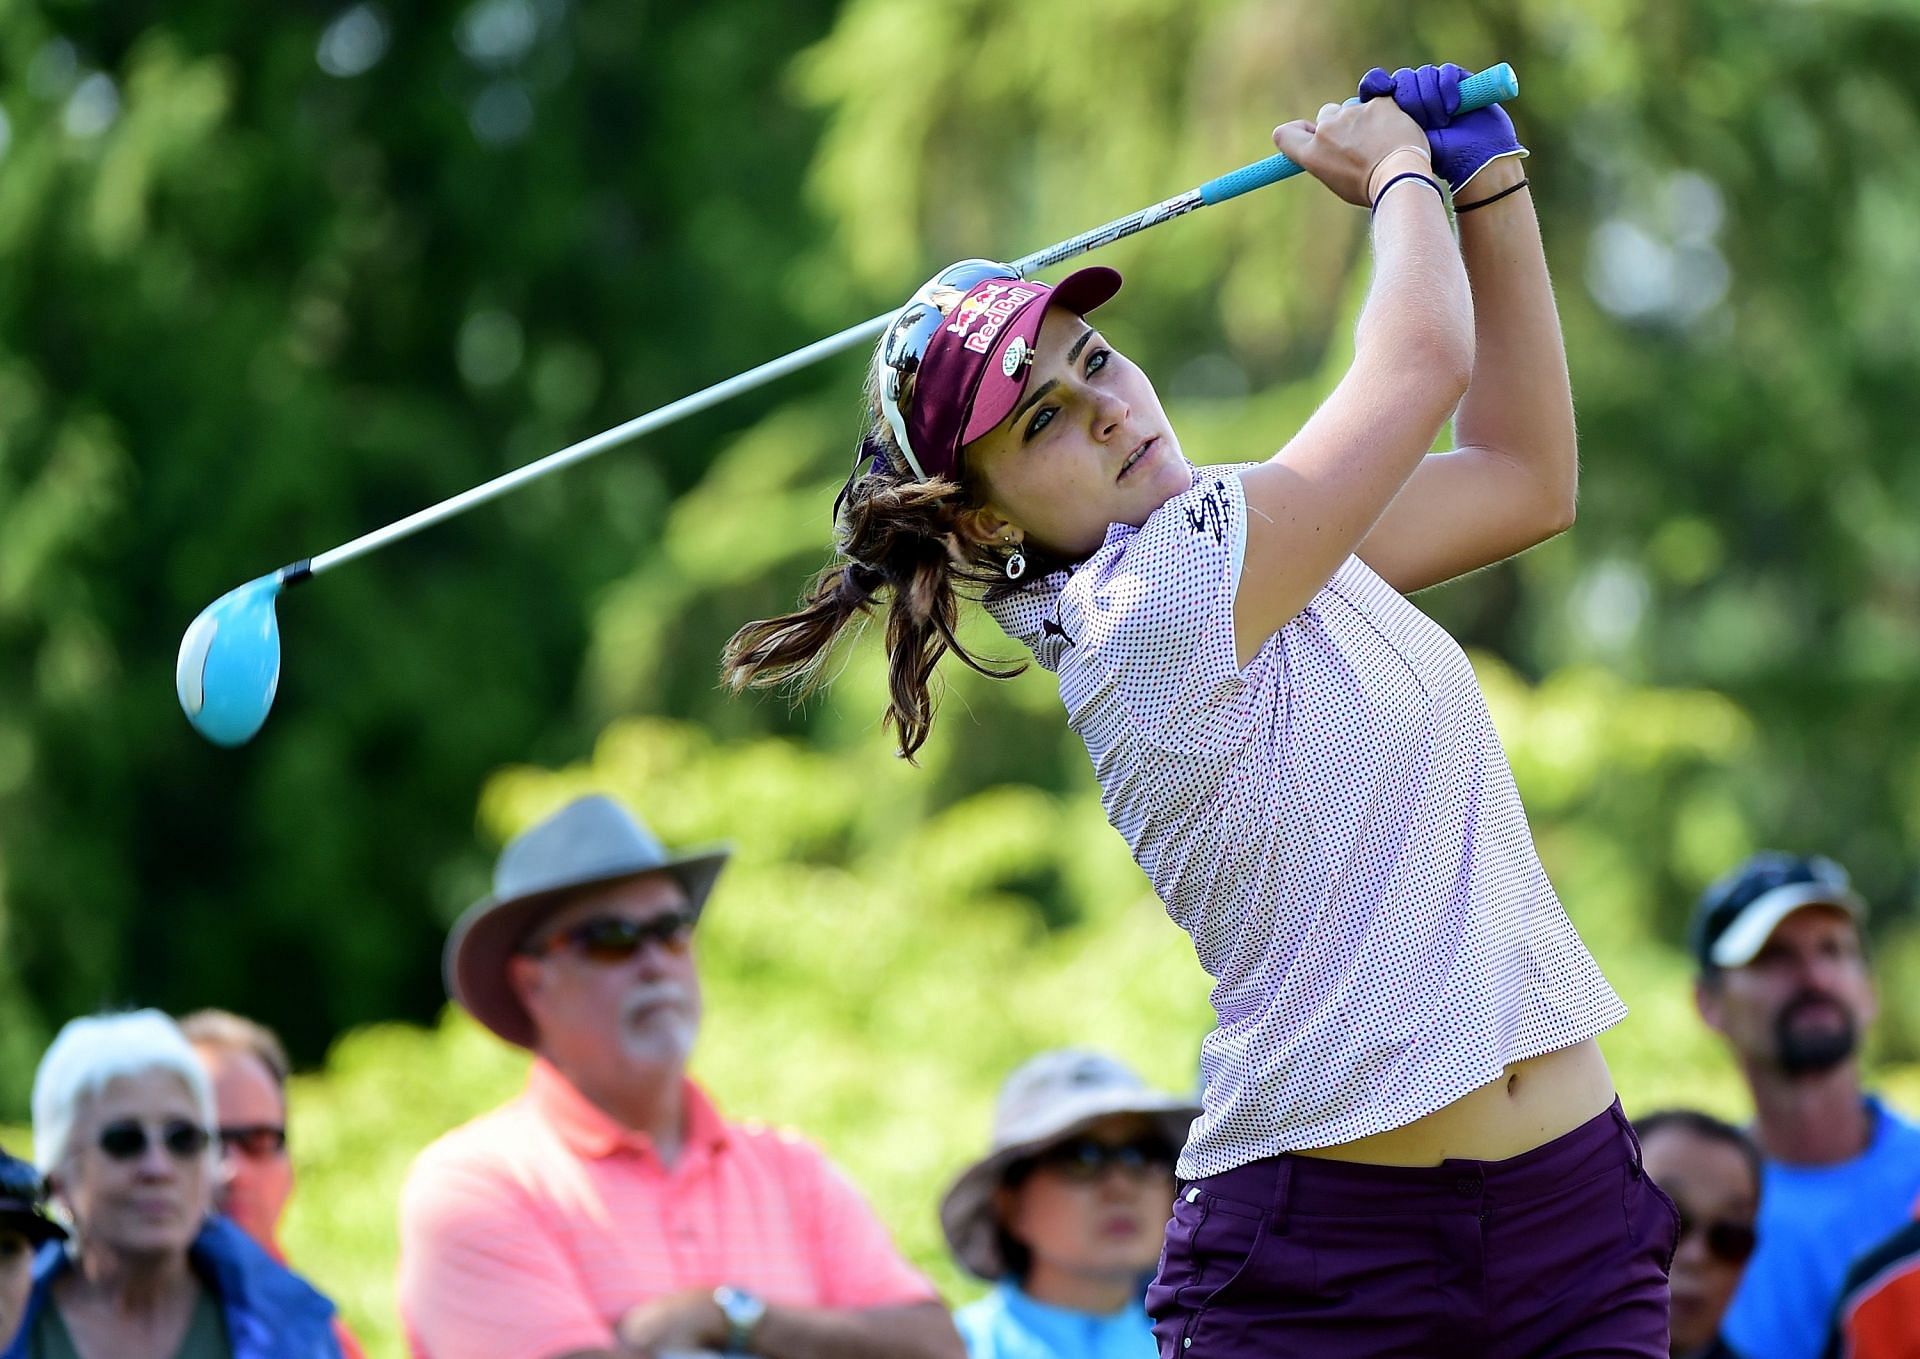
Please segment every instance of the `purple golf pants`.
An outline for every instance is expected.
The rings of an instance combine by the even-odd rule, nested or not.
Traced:
[[[1668,1352],[1668,1271],[1678,1238],[1678,1215],[1669,1198],[1642,1172],[1638,1142],[1617,1101],[1610,1110],[1550,1143],[1503,1161],[1448,1160],[1438,1167],[1386,1167],[1283,1155],[1181,1185],[1148,1304],[1162,1359],[1387,1359],[1666,1359]]]

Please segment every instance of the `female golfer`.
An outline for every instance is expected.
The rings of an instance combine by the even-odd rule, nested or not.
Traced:
[[[1667,1269],[1678,1231],[1672,1205],[1646,1177],[1594,1036],[1624,1014],[1548,884],[1474,675],[1457,644],[1403,597],[1546,540],[1573,519],[1576,459],[1569,383],[1553,297],[1511,122],[1497,107],[1457,118],[1459,67],[1368,73],[1360,103],[1276,128],[1274,143],[1347,202],[1371,208],[1374,272],[1348,372],[1312,418],[1265,463],[1191,466],[1146,376],[1084,319],[1120,286],[1111,269],[1082,269],[1051,289],[977,260],[948,270],[905,307],[881,343],[870,384],[874,418],[838,512],[840,554],[796,613],[747,625],[728,644],[726,671],[735,687],[812,679],[839,634],[885,597],[892,721],[909,756],[928,735],[934,666],[948,650],[977,666],[954,636],[959,600],[971,594],[1057,678],[1070,721],[1091,754],[1107,811],[1213,979],[1218,1026],[1203,1044],[1204,1106],[1179,1159],[1180,1188],[1149,1307],[1163,1356],[1665,1356]],[[1436,173],[1455,191],[1456,243]],[[1428,454],[1451,415],[1457,447]]]

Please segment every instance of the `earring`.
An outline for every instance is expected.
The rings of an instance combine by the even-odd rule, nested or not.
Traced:
[[[1012,546],[1011,550],[1004,564],[1004,571],[1008,581],[1019,581],[1027,571],[1027,560],[1017,544]]]

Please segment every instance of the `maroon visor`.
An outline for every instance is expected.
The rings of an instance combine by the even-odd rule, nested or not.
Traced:
[[[1076,270],[1055,286],[1013,277],[988,278],[973,285],[953,305],[940,307],[945,319],[926,340],[903,414],[909,459],[923,479],[957,476],[960,449],[995,428],[1017,406],[1034,364],[1034,348],[1049,303],[1083,316],[1112,298],[1121,289],[1121,275],[1109,268],[1097,266]]]

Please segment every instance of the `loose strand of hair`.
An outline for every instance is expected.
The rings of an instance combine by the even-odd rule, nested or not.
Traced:
[[[798,610],[743,625],[727,643],[722,656],[722,681],[731,689],[791,687],[799,699],[823,682],[827,659],[846,633],[867,622],[885,595],[884,645],[888,669],[888,723],[895,728],[900,755],[911,762],[928,738],[938,704],[932,686],[940,660],[950,652],[974,672],[995,679],[1011,679],[1026,670],[1023,662],[979,658],[960,642],[956,632],[963,598],[986,599],[1007,585],[1000,569],[960,528],[971,499],[961,482],[945,479],[921,482],[908,477],[889,430],[876,420],[862,442],[861,455],[874,461],[873,468],[850,479],[837,503],[837,545],[842,557],[816,575]]]
[[[722,661],[723,681],[736,693],[749,688],[794,687],[797,696],[803,696],[817,685],[826,659],[843,635],[872,614],[873,595],[858,591],[848,592],[853,566],[842,562],[818,573],[800,608],[789,613],[748,623],[735,632],[724,648]]]

